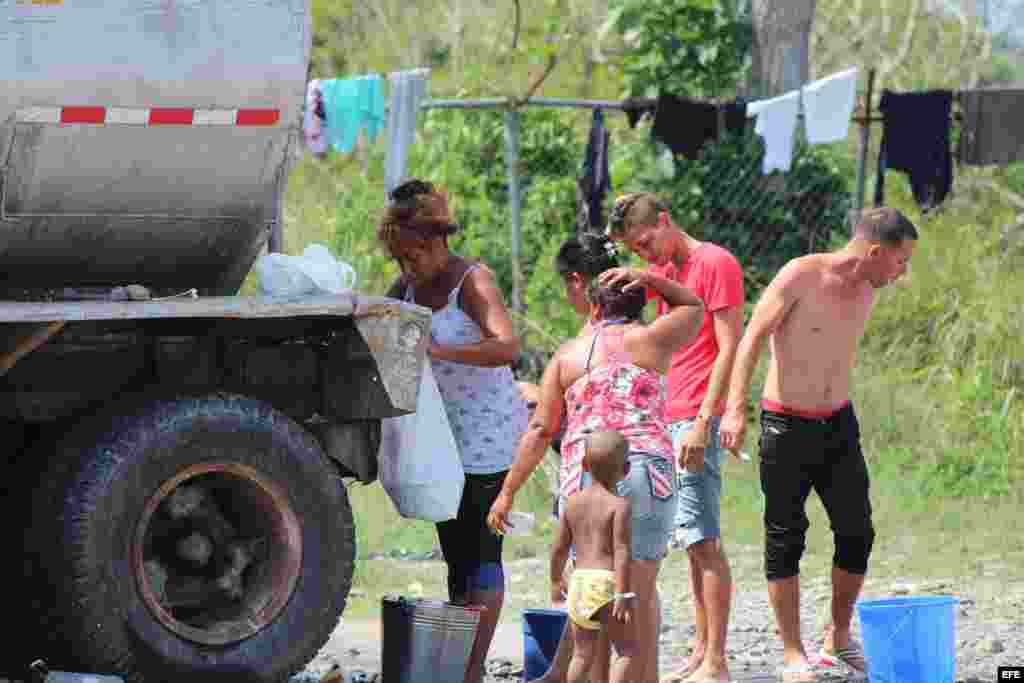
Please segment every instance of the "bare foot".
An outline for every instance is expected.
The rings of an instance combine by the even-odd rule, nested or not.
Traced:
[[[683,682],[684,683],[729,683],[730,679],[727,667],[723,666],[713,666],[710,662],[706,661]]]
[[[677,670],[671,674],[661,679],[660,683],[681,683],[692,675],[696,671],[700,668],[704,659],[705,650],[703,645],[698,645],[693,648],[691,653],[683,665]]]

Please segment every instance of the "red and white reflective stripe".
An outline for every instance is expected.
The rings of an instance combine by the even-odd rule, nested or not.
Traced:
[[[161,125],[229,126],[273,126],[280,122],[280,111],[275,109],[207,109],[185,108],[137,108],[81,106],[77,107],[30,107],[19,110],[16,115],[16,122],[29,123],[156,126]]]

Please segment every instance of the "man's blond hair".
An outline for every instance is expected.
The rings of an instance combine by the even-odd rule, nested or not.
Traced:
[[[647,192],[638,192],[623,195],[617,198],[610,213],[606,231],[607,236],[614,238],[623,238],[631,228],[641,225],[653,225],[657,223],[662,212],[667,212],[667,207],[655,194]]]

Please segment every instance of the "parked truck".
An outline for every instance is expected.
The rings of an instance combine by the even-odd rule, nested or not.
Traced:
[[[0,435],[4,538],[0,603],[8,628],[0,649],[5,675],[18,678],[37,657],[56,669],[118,675],[133,683],[175,681],[283,681],[309,662],[337,624],[347,598],[355,557],[354,527],[345,482],[374,480],[381,419],[414,412],[429,326],[429,310],[389,299],[347,294],[285,298],[237,296],[254,263],[279,226],[288,164],[298,145],[311,45],[311,10],[308,0],[0,0]]]

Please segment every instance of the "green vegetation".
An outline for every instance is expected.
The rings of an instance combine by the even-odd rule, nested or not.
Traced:
[[[723,97],[734,91],[747,74],[753,37],[752,27],[742,8],[746,4],[732,0],[618,0],[613,3],[609,21],[619,33],[630,36],[621,61],[627,93],[636,96],[656,96],[661,88],[680,96],[703,97]]]
[[[854,393],[872,476],[881,559],[889,549],[910,550],[914,556],[881,564],[880,572],[973,576],[983,555],[1023,558],[1024,548],[1007,531],[1024,482],[1024,319],[1024,255],[1016,225],[1024,199],[1024,165],[998,170],[958,168],[955,194],[941,211],[921,216],[902,175],[890,172],[887,201],[908,213],[923,232],[908,285],[885,289],[867,330],[854,379]],[[524,0],[517,48],[513,48],[514,3],[358,2],[317,0],[314,74],[324,76],[431,65],[433,97],[485,97],[523,94],[553,54],[559,63],[537,92],[538,96],[616,98],[642,86],[643,57],[634,53],[597,2]],[[987,51],[985,34],[975,22],[910,10],[916,3],[821,1],[812,46],[813,71],[818,77],[851,65],[879,68],[878,89],[957,88],[1004,67]],[[573,229],[575,183],[590,122],[589,112],[525,109],[522,126],[524,333],[528,346],[546,352],[579,327],[550,265],[558,245]],[[804,213],[788,211],[784,200],[757,204],[761,221],[770,216],[781,238],[759,251],[743,241],[751,231],[740,221],[707,220],[729,208],[714,188],[750,140],[722,146],[700,162],[675,164],[652,150],[647,126],[629,130],[621,116],[610,114],[614,193],[645,187],[662,192],[695,234],[724,243],[742,257],[753,285],[763,284],[784,260],[806,249]],[[507,294],[511,293],[509,222],[501,112],[437,111],[424,115],[409,170],[449,187],[463,231],[454,248],[494,267]],[[312,241],[326,244],[358,270],[360,290],[381,294],[397,273],[373,238],[382,203],[383,146],[380,141],[352,157],[303,158],[290,177],[285,210],[285,247],[294,254]],[[792,171],[830,198],[820,213],[829,231],[813,247],[822,250],[844,240],[843,215],[856,182],[856,127],[848,143],[811,150]],[[378,485],[352,488],[361,552],[428,551],[437,545],[432,525],[399,520]],[[724,508],[730,544],[756,547],[761,535],[759,486],[754,466],[731,462]],[[832,545],[820,506],[813,504],[809,562],[827,566]],[[547,481],[539,473],[516,505],[545,519],[550,506]],[[510,558],[549,537],[551,526],[539,525],[534,539],[509,539]],[[361,565],[357,584],[380,587],[380,560]],[[869,154],[869,197],[880,130],[876,126]],[[723,83],[700,85],[691,94],[733,87]],[[674,6],[692,9],[714,4],[687,0]],[[749,197],[759,189],[751,185],[729,196]],[[651,57],[646,66],[659,69],[664,57]]]

